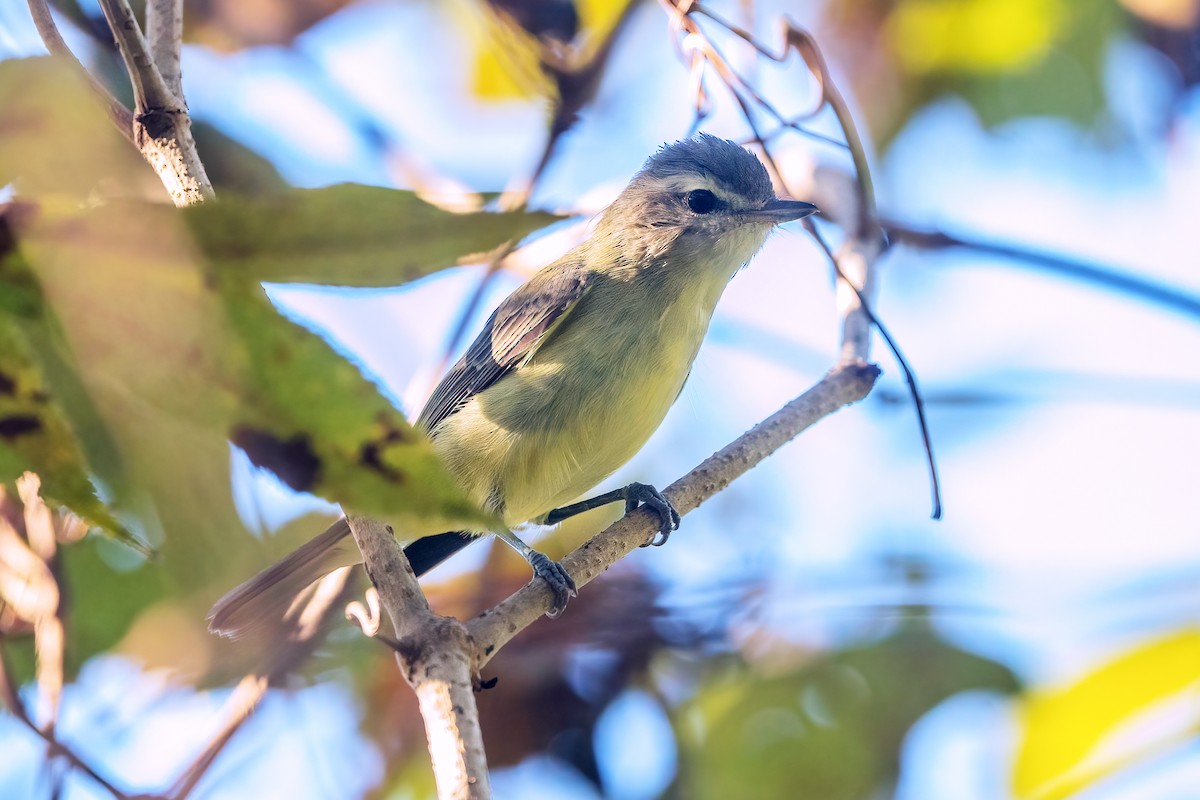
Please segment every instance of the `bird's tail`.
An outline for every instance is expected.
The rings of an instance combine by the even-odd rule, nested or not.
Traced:
[[[336,569],[361,563],[361,553],[351,537],[348,523],[344,516],[319,535],[257,575],[228,592],[215,603],[209,614],[209,630],[228,638],[238,639],[265,624],[279,623],[296,600],[310,585]],[[416,575],[421,576],[475,539],[472,534],[455,532],[422,537],[408,546],[405,552]]]
[[[265,624],[278,623],[296,600],[307,587],[336,569],[361,563],[362,557],[350,534],[350,528],[345,518],[341,518],[319,535],[255,576],[231,590],[216,602],[209,613],[209,630],[229,638],[238,638]]]

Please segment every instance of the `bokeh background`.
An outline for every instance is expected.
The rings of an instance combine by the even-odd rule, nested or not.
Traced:
[[[881,259],[876,310],[912,363],[924,393],[944,491],[945,519],[931,521],[923,447],[899,367],[877,346],[885,377],[869,400],[824,421],[691,515],[667,547],[639,550],[584,591],[561,619],[534,624],[487,668],[500,682],[479,698],[497,798],[795,797],[990,800],[1013,797],[1192,798],[1200,781],[1200,391],[1200,39],[1197,0],[842,0],[838,2],[713,2],[709,6],[774,45],[781,16],[814,31],[872,149],[874,182],[884,217],[1013,251],[895,246]],[[522,278],[569,247],[654,148],[689,134],[696,119],[687,61],[679,55],[664,6],[651,2],[341,2],[337,0],[188,0],[183,82],[202,153],[220,195],[354,182],[417,189],[445,204],[525,185],[543,156],[554,100],[565,91],[538,68],[538,53],[581,65],[612,50],[532,189],[530,206],[574,216],[523,248],[486,282],[483,258],[395,290],[270,286],[276,307],[328,339],[410,413],[419,408],[449,354],[466,344],[452,334],[464,312],[472,330]],[[245,527],[192,546],[185,569],[146,563],[95,537],[64,548],[69,670],[56,735],[129,794],[163,792],[220,729],[223,703],[255,655],[203,631],[207,604],[313,531],[331,506],[293,493],[231,447],[232,492]],[[194,798],[423,798],[433,791],[419,715],[386,649],[339,624],[275,686],[195,787]],[[838,326],[830,267],[800,229],[779,232],[728,288],[684,394],[644,451],[609,482],[668,483],[814,382],[838,357]],[[9,715],[0,716],[0,797],[110,797]],[[466,616],[487,607],[528,579],[524,562],[481,541],[426,580],[437,608]],[[771,151],[795,192],[828,197],[853,167],[827,112],[771,139]],[[800,58],[771,65],[703,18],[700,22],[763,95],[790,117],[812,107],[818,90]],[[121,92],[121,71],[96,5],[70,1],[56,5],[66,40],[89,67]],[[44,53],[23,2],[0,0],[0,57],[21,58]],[[711,79],[705,130],[742,141],[751,136],[735,102]],[[599,512],[541,537],[541,548],[561,555],[612,518]],[[35,714],[32,647],[10,635],[5,653]]]

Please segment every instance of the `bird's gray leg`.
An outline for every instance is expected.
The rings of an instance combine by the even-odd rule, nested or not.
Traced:
[[[641,546],[660,546],[666,543],[672,531],[678,529],[680,522],[680,515],[670,503],[657,489],[650,485],[634,482],[620,489],[615,490],[566,506],[550,511],[545,518],[545,524],[554,524],[575,515],[614,502],[624,500],[626,514],[643,504],[659,515],[660,526],[654,537]]]
[[[510,531],[503,529],[494,532],[496,536],[519,553],[529,562],[535,575],[546,583],[554,594],[553,608],[546,615],[552,618],[557,617],[565,608],[570,598],[577,596],[576,584],[562,566],[541,552],[534,549]]]

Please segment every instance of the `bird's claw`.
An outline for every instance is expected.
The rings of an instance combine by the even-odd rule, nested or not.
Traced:
[[[667,542],[672,532],[678,529],[680,524],[680,515],[670,502],[654,486],[638,483],[632,483],[626,489],[626,514],[643,505],[659,515],[660,526],[651,539],[640,546],[662,546]]]
[[[577,588],[575,582],[561,565],[540,552],[534,551],[528,558],[535,576],[545,582],[555,596],[552,607],[545,615],[553,619],[560,615],[565,608],[570,598],[577,596]]]

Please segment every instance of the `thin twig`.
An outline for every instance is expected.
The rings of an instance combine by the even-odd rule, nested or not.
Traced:
[[[167,791],[166,796],[172,800],[186,800],[220,753],[265,697],[269,684],[267,676],[250,674],[243,677],[222,708],[225,720],[203,751],[180,775],[173,786]]]
[[[7,665],[2,646],[0,648],[0,695],[13,715],[47,744],[53,754],[61,757],[88,776],[119,800],[130,800],[130,796],[101,775],[88,763],[50,732],[41,730],[29,716],[21,702]]]
[[[812,425],[843,407],[863,399],[870,391],[879,375],[878,367],[862,363],[845,363],[839,365],[813,387],[698,466],[666,489],[664,494],[681,515],[688,513]],[[534,580],[493,608],[465,624],[477,650],[477,668],[481,669],[515,635],[541,617],[552,606],[552,594],[542,581]],[[659,519],[651,512],[640,508],[593,537],[560,561],[579,587],[586,584],[645,542],[657,531]]]
[[[481,304],[488,288],[499,273],[502,263],[515,250],[516,242],[509,241],[496,250],[489,260],[472,293],[468,300],[461,308],[453,329],[444,349],[436,374],[444,374],[454,354],[458,349],[469,330],[470,323]]]
[[[85,78],[92,89],[100,98],[113,123],[129,141],[133,143],[133,113],[90,74],[70,49],[61,35],[45,0],[28,0],[29,9],[39,35],[50,53],[69,60]]]
[[[328,574],[318,583],[305,602],[288,615],[281,628],[264,637],[270,640],[267,663],[260,669],[243,677],[220,711],[225,720],[198,756],[182,771],[165,795],[172,800],[186,800],[228,743],[241,728],[265,697],[269,687],[279,681],[307,657],[319,640],[320,624],[330,609],[345,597],[350,571],[347,567]]]
[[[145,37],[127,0],[97,0],[112,31],[130,77],[135,99],[135,113],[140,115],[152,110],[182,110],[180,101],[168,86],[149,51]]]
[[[146,33],[150,53],[167,88],[182,102],[183,95],[181,81],[181,54],[183,15],[183,0],[147,0],[145,7]]]
[[[894,242],[925,250],[965,249],[1024,263],[1054,273],[1108,288],[1200,320],[1200,297],[1179,288],[1152,281],[1139,276],[1130,271],[1095,264],[1079,259],[1053,254],[1030,247],[992,242],[949,234],[938,230],[916,228],[896,221],[884,219],[882,225]]]
[[[900,366],[904,374],[910,397],[915,408],[927,462],[927,468],[930,479],[931,501],[932,506],[931,517],[936,520],[941,519],[943,512],[940,483],[926,415],[923,396],[918,386],[915,373],[886,327],[873,312],[865,296],[843,274],[837,258],[833,250],[814,224],[806,220],[806,227],[827,257],[833,268],[847,285],[854,289],[863,312],[878,331]]]
[[[813,74],[820,80],[825,100],[833,110],[845,137],[854,164],[860,204],[858,230],[852,232],[855,239],[879,238],[879,227],[874,187],[864,140],[859,133],[848,104],[833,80],[824,57],[811,34],[786,20],[784,28],[787,45],[796,49],[805,60]]]

